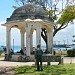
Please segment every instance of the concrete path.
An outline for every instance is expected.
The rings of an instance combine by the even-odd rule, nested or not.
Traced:
[[[4,61],[4,58],[0,58],[0,67],[9,67],[22,66],[26,65],[30,66],[35,65],[35,62],[16,62],[8,61]],[[58,65],[60,63],[58,62],[52,62],[51,65]],[[43,65],[47,65],[47,62],[43,62]]]
[[[4,58],[0,58],[0,67],[9,67],[22,66],[26,65],[30,66],[35,65],[35,62],[16,62],[8,61],[4,61]],[[64,65],[66,63],[75,63],[75,57],[64,57],[63,60]],[[51,65],[58,65],[60,63],[58,62],[51,62]],[[47,62],[43,62],[43,66],[44,64],[47,65]]]
[[[12,67],[13,65],[13,67],[17,66],[21,66],[28,65],[30,66],[35,64],[35,62],[16,62],[8,61],[4,61],[4,58],[0,58],[0,67]]]

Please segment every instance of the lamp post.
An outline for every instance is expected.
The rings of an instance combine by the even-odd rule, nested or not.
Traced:
[[[64,39],[63,41],[65,46],[65,44],[66,44]]]

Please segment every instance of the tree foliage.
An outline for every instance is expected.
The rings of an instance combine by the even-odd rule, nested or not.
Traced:
[[[71,36],[73,37],[73,40],[71,41],[75,42],[75,35]]]
[[[68,23],[73,21],[75,18],[75,6],[70,5],[68,6],[63,10],[61,15],[57,21],[55,26],[54,27],[54,37],[56,33],[62,29],[63,29],[68,26]]]
[[[69,22],[73,21],[75,18],[75,6],[67,6],[63,12],[60,18],[58,19],[57,23],[60,24],[64,24],[64,25]]]
[[[74,37],[75,37],[75,35],[71,36]]]

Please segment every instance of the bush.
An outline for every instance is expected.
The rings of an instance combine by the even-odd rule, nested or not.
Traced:
[[[73,50],[68,50],[67,52],[68,56],[73,57],[75,57],[75,49],[71,49]]]

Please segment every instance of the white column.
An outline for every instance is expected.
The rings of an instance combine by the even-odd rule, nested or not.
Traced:
[[[41,28],[39,27],[37,27],[36,32],[36,46],[39,45],[41,45]]]
[[[10,54],[10,49],[11,45],[10,40],[10,32],[11,28],[7,26],[6,29],[6,49],[7,49],[6,53],[9,54]]]
[[[24,49],[24,35],[25,31],[22,29],[20,30],[21,34],[21,48]]]
[[[48,51],[50,51],[51,55],[53,53],[52,49],[53,45],[53,32],[54,31],[50,30],[48,31],[47,32],[47,39]]]
[[[33,46],[33,31],[31,31],[30,34],[30,52],[32,52]]]
[[[27,28],[26,31],[26,48],[27,56],[30,56],[30,28]]]

